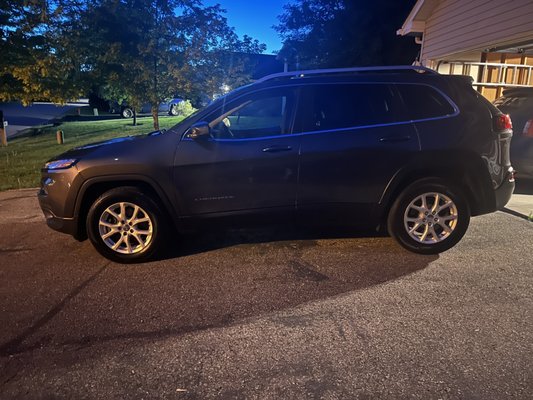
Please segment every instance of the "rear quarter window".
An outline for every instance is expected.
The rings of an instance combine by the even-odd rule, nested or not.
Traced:
[[[450,103],[442,94],[432,87],[427,85],[405,84],[397,84],[397,88],[404,103],[410,120],[416,120],[442,117],[452,115],[455,113],[455,109]]]

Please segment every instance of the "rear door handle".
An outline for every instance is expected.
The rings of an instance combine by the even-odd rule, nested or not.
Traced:
[[[262,149],[262,152],[276,153],[279,152],[288,151],[292,150],[292,147],[290,146],[270,146],[272,147],[267,147]]]
[[[383,143],[386,142],[398,142],[407,141],[411,139],[411,136],[386,136],[388,137],[383,137],[379,138],[379,141]]]

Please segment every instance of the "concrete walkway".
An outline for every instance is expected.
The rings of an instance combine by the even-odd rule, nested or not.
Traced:
[[[526,218],[530,217],[533,218],[533,194],[513,194],[510,201],[506,206],[506,209],[510,211],[514,214]]]

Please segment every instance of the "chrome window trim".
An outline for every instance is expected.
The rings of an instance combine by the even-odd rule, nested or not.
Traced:
[[[347,131],[402,125],[426,122],[445,119],[454,118],[460,114],[459,109],[453,100],[440,89],[427,83],[399,82],[321,82],[309,84],[280,85],[266,88],[262,88],[242,95],[234,99],[235,100],[247,95],[254,94],[261,91],[280,88],[291,87],[304,87],[310,85],[323,85],[356,84],[360,85],[373,84],[402,85],[412,85],[427,86],[438,92],[453,108],[454,113],[435,117],[421,119],[401,121],[381,124],[375,124],[360,126],[354,126],[342,128],[323,130],[309,131],[297,133],[292,133],[280,135],[266,136],[255,138],[225,139],[210,138],[209,141],[216,142],[231,142],[254,141],[311,135],[326,133],[333,133]],[[193,139],[187,137],[185,132],[182,137],[182,140],[189,141],[193,141]],[[299,103],[299,94],[296,100],[296,107]],[[295,127],[292,125],[291,130]]]

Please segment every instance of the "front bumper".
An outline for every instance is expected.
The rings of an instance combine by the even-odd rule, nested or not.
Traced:
[[[53,229],[60,232],[69,234],[80,240],[78,237],[79,229],[77,216],[75,212],[75,203],[80,184],[83,180],[78,171],[77,166],[69,168],[56,170],[49,170],[43,169],[42,172],[40,189],[37,195],[40,206],[43,212],[48,226]]]
[[[40,190],[38,194],[38,200],[41,208],[45,217],[46,222],[49,227],[57,231],[71,235],[78,239],[78,226],[76,218],[64,218],[56,216],[52,210],[52,206],[49,202],[49,198],[43,190]]]

